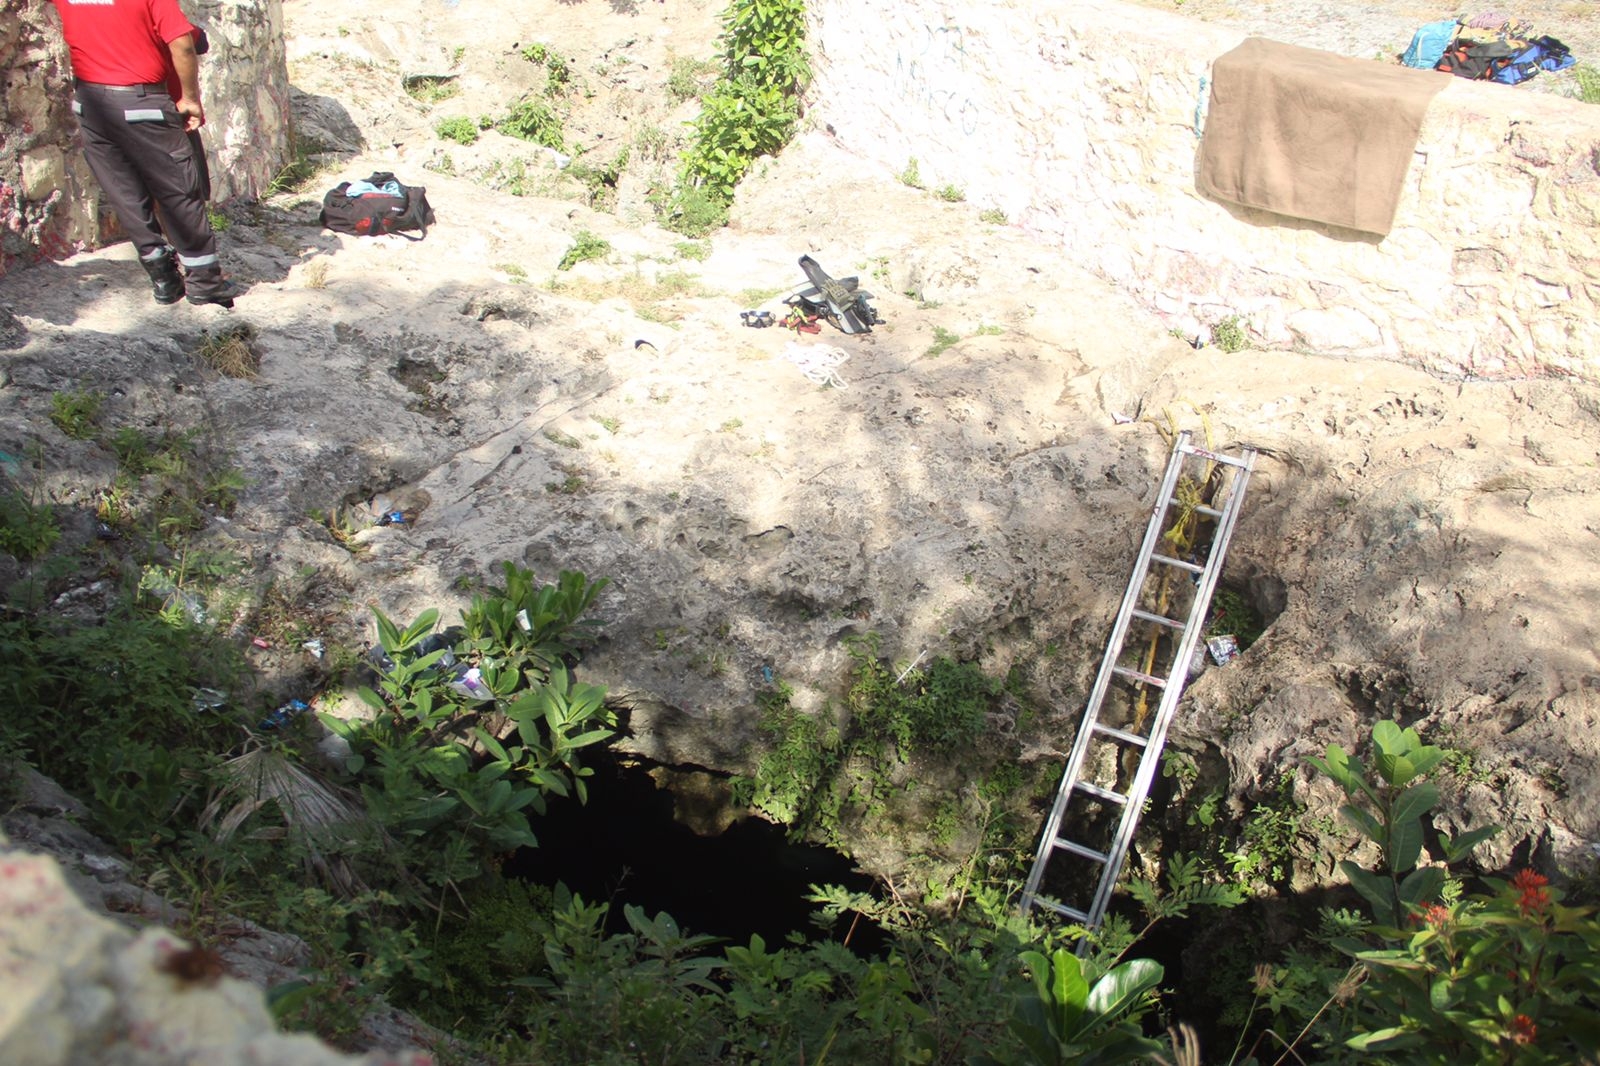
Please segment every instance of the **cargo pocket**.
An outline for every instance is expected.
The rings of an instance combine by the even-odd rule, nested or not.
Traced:
[[[187,194],[203,201],[209,200],[209,178],[204,164],[203,149],[195,145],[193,139],[186,135],[182,147],[169,152],[176,174],[181,176],[182,187]]]

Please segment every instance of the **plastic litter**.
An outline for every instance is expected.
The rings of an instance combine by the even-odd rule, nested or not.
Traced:
[[[260,730],[274,730],[282,727],[299,715],[309,710],[308,704],[300,700],[291,700],[277,708],[259,723]]]
[[[474,666],[459,669],[454,679],[446,685],[450,690],[470,699],[481,701],[490,701],[494,699],[494,692],[482,681],[480,669]]]
[[[314,638],[303,642],[302,647],[315,658],[322,659],[325,653],[325,646],[324,641],[319,638]]]
[[[1231,662],[1239,656],[1240,651],[1236,637],[1232,635],[1219,635],[1208,640],[1206,646],[1213,661],[1219,666],[1224,666]]]
[[[406,524],[406,517],[403,511],[396,510],[386,512],[379,516],[376,522],[377,526],[401,525]]]
[[[226,693],[214,688],[204,687],[197,687],[192,690],[192,704],[197,712],[213,711],[218,710],[226,704],[227,698]]]
[[[518,611],[515,617],[516,623],[521,630],[525,632],[531,632],[532,628],[531,622],[526,607]]]
[[[255,637],[251,641],[252,646],[262,650],[266,650],[271,648],[270,642],[263,638],[259,637]]]

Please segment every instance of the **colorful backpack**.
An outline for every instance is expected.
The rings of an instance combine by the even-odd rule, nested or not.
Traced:
[[[1495,70],[1491,75],[1493,80],[1506,84],[1518,84],[1531,78],[1541,71],[1558,71],[1574,65],[1576,61],[1565,44],[1552,37],[1543,36],[1528,43],[1526,48],[1509,58],[1506,64]]]
[[[1435,69],[1446,50],[1455,39],[1459,23],[1456,19],[1446,19],[1425,24],[1416,31],[1409,46],[1401,57],[1401,62],[1408,67],[1426,70]]]

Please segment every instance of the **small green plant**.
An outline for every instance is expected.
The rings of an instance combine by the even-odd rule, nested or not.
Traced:
[[[1586,103],[1595,104],[1600,104],[1600,69],[1590,64],[1582,63],[1572,68],[1572,76],[1578,89],[1578,99]]]
[[[0,550],[22,561],[39,557],[50,549],[59,538],[61,532],[52,508],[48,503],[16,491],[0,494]]]
[[[991,208],[980,211],[978,217],[981,222],[997,225],[1007,225],[1009,220],[1007,215],[1004,211],[997,208]]]
[[[1205,633],[1208,638],[1221,635],[1231,635],[1235,637],[1241,650],[1249,647],[1259,639],[1264,630],[1264,619],[1243,594],[1232,589],[1224,588],[1216,590],[1209,610]]]
[[[576,450],[583,447],[582,443],[578,438],[554,428],[544,430],[543,437],[559,447]]]
[[[701,241],[685,241],[675,243],[673,247],[678,258],[700,262],[707,260],[712,253],[712,245],[710,241],[699,240]]]
[[[559,482],[547,482],[544,487],[551,494],[574,496],[584,494],[587,489],[587,483],[584,478],[582,471],[564,467],[557,467],[563,473],[563,479]]]
[[[508,114],[496,121],[493,126],[505,134],[559,151],[564,148],[564,132],[562,120],[545,98],[535,95],[525,97],[512,107]]]
[[[639,129],[632,142],[641,159],[659,161],[664,160],[669,156],[669,134],[659,126],[651,124]]]
[[[581,230],[574,236],[574,242],[564,254],[557,266],[557,270],[569,270],[578,263],[603,258],[611,253],[612,247],[609,242],[588,230]]]
[[[921,178],[918,160],[914,157],[910,157],[906,166],[898,176],[898,180],[906,186],[917,189],[921,189],[925,187]]]
[[[726,420],[719,426],[718,431],[723,433],[732,432],[742,427],[744,423],[740,418],[731,418]]]
[[[511,263],[497,264],[496,268],[514,280],[519,281],[525,281],[528,276],[526,269],[519,264]]]
[[[621,423],[620,420],[614,417],[595,415],[590,415],[591,420],[597,423],[611,434],[616,434],[620,428]]]
[[[1211,328],[1211,343],[1228,353],[1233,354],[1247,349],[1250,345],[1248,335],[1239,316],[1233,315],[1220,321]]]
[[[676,103],[699,97],[706,83],[706,79],[717,71],[718,64],[710,60],[702,60],[684,56],[676,56],[671,60],[666,87],[667,94]]]
[[[665,224],[673,231],[692,238],[703,238],[726,224],[731,203],[731,194],[723,194],[718,188],[708,185],[679,186],[672,201]]]
[[[935,326],[933,342],[924,353],[926,357],[938,357],[961,340],[959,335],[941,326]]]
[[[456,68],[460,66],[467,50],[465,46],[455,46],[451,52],[450,63],[452,68]]]
[[[101,393],[89,391],[53,392],[51,399],[50,421],[68,437],[78,440],[92,439],[97,428],[97,420],[105,398]]]
[[[569,62],[542,43],[535,42],[524,47],[520,52],[522,58],[531,63],[544,66],[546,70],[546,84],[543,91],[548,95],[558,95],[566,90],[571,80],[571,71]]]
[[[455,142],[465,146],[473,144],[479,137],[478,125],[471,119],[464,116],[454,116],[441,119],[434,125],[434,131],[439,138]]]
[[[934,191],[934,196],[941,201],[952,203],[964,202],[965,198],[965,191],[952,184],[947,184]]]
[[[974,335],[977,336],[999,336],[1005,333],[1004,328],[998,325],[992,324],[984,324],[979,326]]]
[[[210,228],[216,233],[226,232],[232,225],[232,221],[226,213],[216,207],[207,207],[206,212]]]

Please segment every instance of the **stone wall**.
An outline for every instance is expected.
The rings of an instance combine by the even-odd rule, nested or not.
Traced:
[[[998,209],[1013,223],[1079,250],[1081,260],[1187,333],[1238,314],[1257,344],[1329,354],[1397,359],[1449,376],[1568,376],[1600,381],[1600,106],[1454,79],[1429,108],[1391,233],[1380,238],[1210,201],[1195,190],[1195,163],[1211,62],[1243,40],[1236,31],[1109,0],[1041,5],[1031,0],[813,0],[815,69],[811,114],[849,149],[900,175],[913,158],[926,188],[958,187],[975,207]]]
[[[115,218],[101,208],[98,188],[82,157],[70,108],[70,64],[50,0],[0,0],[0,66],[5,72],[0,87],[0,276],[14,263],[43,257],[58,259],[118,237]],[[209,32],[211,51],[202,62],[202,90],[209,120],[203,132],[211,162],[214,199],[219,202],[261,195],[289,159],[288,77],[285,62],[281,0],[184,0],[184,10]]]

